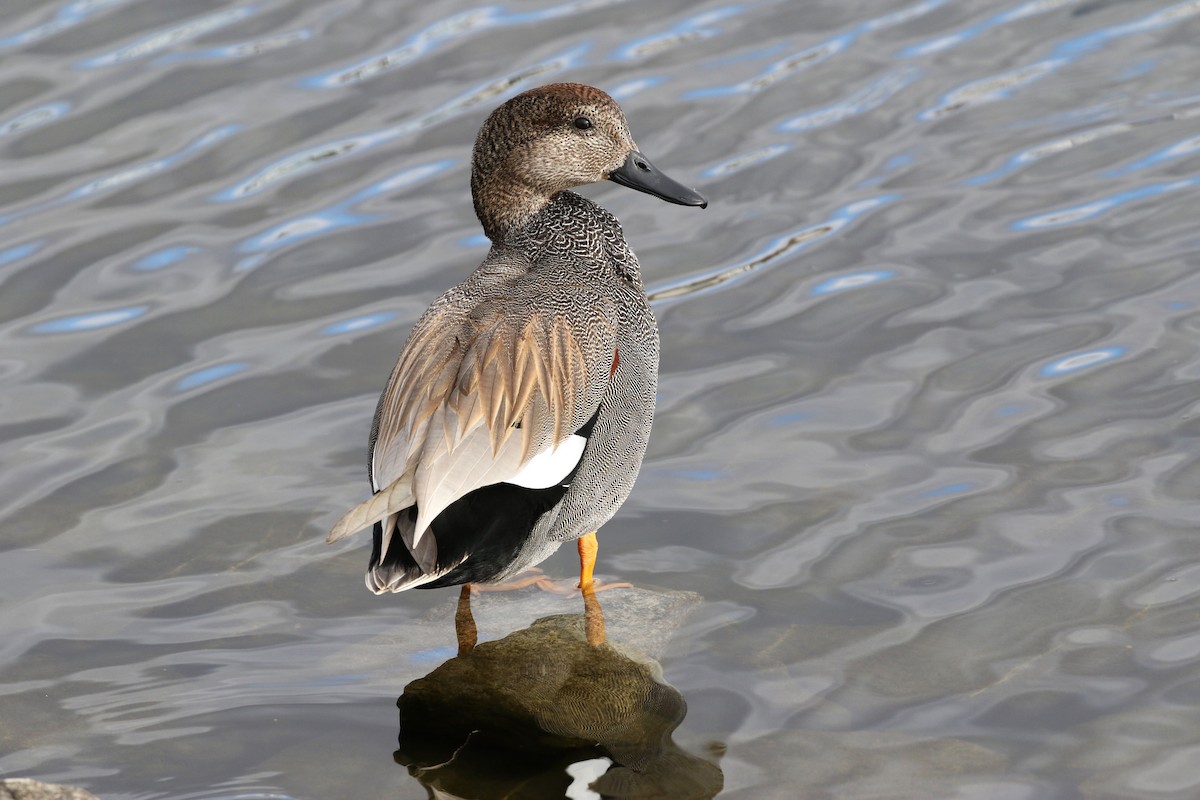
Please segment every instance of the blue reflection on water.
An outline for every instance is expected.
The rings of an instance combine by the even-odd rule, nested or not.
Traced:
[[[937,105],[918,114],[918,119],[928,121],[968,107],[1009,97],[1014,89],[1029,85],[1085,55],[1101,49],[1117,39],[1177,24],[1200,13],[1200,2],[1186,1],[1129,22],[1100,29],[1060,43],[1054,47],[1048,58],[998,74],[964,84],[943,96]],[[1023,5],[1014,11],[963,30],[971,34],[965,38],[971,38],[983,30],[1018,17],[1010,16],[1025,9],[1025,16],[1054,6],[1054,2],[1040,3],[1035,1]],[[959,39],[950,42],[950,37],[941,37],[933,42],[902,51],[901,55],[925,54],[958,43]]]
[[[734,84],[716,87],[709,87],[693,90],[683,95],[687,99],[698,99],[720,97],[732,95],[756,93],[795,73],[821,63],[847,48],[858,35],[853,31],[833,38],[768,65],[764,70],[757,75]]]
[[[1033,230],[1058,227],[1077,223],[1094,218],[1124,204],[1190,188],[1200,185],[1200,175],[1184,179],[1158,183],[1119,192],[1081,204],[1022,219],[1011,223],[1010,227],[1015,230]]]
[[[103,54],[77,62],[76,68],[86,70],[108,67],[151,56],[233,24],[260,12],[255,6],[243,6],[224,10],[190,20],[140,38],[129,44]]]
[[[818,128],[833,124],[850,117],[862,114],[877,108],[920,77],[922,70],[913,67],[888,72],[835,103],[820,109],[809,111],[784,121],[777,127],[782,131],[793,132]]]
[[[1158,65],[1157,59],[1149,59],[1125,67],[1118,76],[1120,80],[1129,80],[1141,77],[1154,71]]]
[[[760,61],[766,58],[773,57],[787,50],[787,45],[781,43],[761,47],[749,51],[718,55],[707,63],[707,67],[713,70],[730,65],[747,62]]]
[[[213,61],[232,61],[259,55],[311,40],[315,34],[311,29],[305,28],[222,46],[207,48],[190,52],[170,53],[159,57],[154,63],[162,64]]]
[[[0,266],[7,265],[19,261],[32,255],[39,251],[44,245],[44,240],[37,240],[37,241],[16,245],[0,251]]]
[[[453,166],[456,162],[452,159],[445,159],[406,169],[356,192],[349,198],[326,208],[276,225],[264,232],[250,237],[240,245],[239,251],[251,253],[276,250],[299,241],[332,232],[366,224],[380,219],[380,215],[355,212],[355,208],[370,198],[389,192],[407,188],[429,179]]]
[[[65,116],[72,107],[72,103],[61,101],[46,104],[26,111],[4,122],[0,122],[0,137],[8,136],[25,132],[52,122]]]
[[[1031,0],[1011,9],[1000,13],[950,34],[945,34],[918,44],[907,47],[900,51],[899,57],[906,58],[926,55],[951,49],[972,39],[993,28],[1038,14],[1044,13],[1075,2],[1077,0]]]
[[[774,416],[768,423],[775,426],[783,426],[810,420],[814,415],[808,411],[791,411]]]
[[[936,105],[918,113],[916,118],[922,121],[932,121],[963,109],[1008,98],[1014,90],[1034,83],[1067,63],[1068,59],[1047,59],[964,84],[943,95]]]
[[[974,482],[956,482],[927,490],[921,493],[920,497],[925,499],[949,496],[965,493],[977,488],[978,484]]]
[[[692,469],[683,469],[671,470],[671,474],[690,480],[707,481],[719,480],[728,476],[727,472],[713,468],[696,468]]]
[[[652,303],[660,303],[680,297],[701,294],[734,281],[745,274],[770,264],[774,266],[787,261],[801,250],[837,232],[861,216],[891,203],[900,198],[899,194],[887,194],[850,203],[836,210],[829,219],[817,225],[809,226],[774,239],[767,246],[747,260],[711,271],[700,276],[672,282],[649,291],[648,295]]]
[[[723,177],[735,173],[770,160],[794,148],[792,144],[775,144],[743,153],[721,161],[705,169],[700,173],[704,177],[712,178]]]
[[[1122,346],[1109,347],[1080,352],[1056,359],[1042,366],[1038,373],[1043,377],[1054,377],[1072,373],[1087,368],[1103,364],[1123,356],[1128,348]]]
[[[1159,150],[1129,164],[1101,173],[1105,177],[1119,177],[1134,172],[1150,168],[1168,161],[1193,155],[1200,151],[1200,136],[1194,136],[1180,141]]]
[[[915,163],[916,159],[912,153],[900,153],[890,157],[882,166],[878,174],[873,175],[861,181],[856,188],[868,188],[880,185],[894,172]]]
[[[382,325],[393,320],[399,315],[395,312],[387,311],[358,316],[327,325],[321,330],[321,335],[329,336],[362,331]]]
[[[213,201],[228,202],[251,196],[288,177],[308,171],[320,163],[346,155],[355,151],[365,150],[396,138],[402,133],[394,127],[370,133],[327,142],[285,157],[272,163],[245,180],[213,196]]]
[[[191,155],[220,143],[243,129],[241,124],[234,123],[224,125],[203,135],[186,145],[175,154],[152,160],[88,182],[68,193],[64,199],[69,200],[81,199],[91,195],[124,187],[135,182],[168,169]]]
[[[824,280],[809,290],[808,295],[813,296],[821,296],[859,288],[888,280],[896,276],[896,272],[888,270],[874,270],[853,273]]]
[[[400,47],[381,53],[373,54],[351,65],[305,78],[300,81],[302,86],[319,89],[332,89],[367,80],[397,69],[436,49],[445,43],[470,36],[482,29],[496,26],[495,15],[499,7],[492,6],[462,12],[437,21],[413,34]]]
[[[34,333],[66,333],[90,331],[111,327],[141,316],[149,310],[149,306],[141,305],[126,308],[68,316],[34,325],[30,330]]]
[[[757,75],[737,83],[716,87],[710,87],[694,90],[683,96],[689,99],[709,98],[740,94],[750,94],[759,92],[785,78],[823,62],[844,51],[863,34],[902,24],[930,12],[944,4],[945,0],[925,0],[909,7],[862,22],[846,32],[772,63]],[[766,55],[761,52],[755,55]]]
[[[619,84],[609,90],[610,96],[617,100],[623,100],[633,96],[641,92],[659,85],[664,82],[662,78],[650,76],[642,76],[642,77]]]
[[[468,248],[491,247],[491,241],[484,233],[478,233],[459,239],[457,243],[460,247]]]
[[[591,0],[573,0],[533,11],[510,12],[500,5],[485,6],[458,13],[436,21],[413,34],[399,47],[361,59],[349,65],[302,79],[300,83],[303,87],[319,89],[335,89],[374,78],[400,68],[452,42],[469,38],[483,31],[508,26],[522,25],[568,15],[591,5]]]
[[[141,258],[132,265],[132,269],[138,271],[155,271],[177,263],[193,253],[199,252],[199,248],[192,246],[182,245],[164,248]]]
[[[679,21],[664,32],[636,39],[622,46],[612,53],[612,58],[625,61],[643,59],[684,43],[712,38],[722,32],[715,24],[744,12],[747,7],[738,5],[712,9]]]
[[[244,371],[251,366],[246,362],[227,362],[192,372],[176,381],[171,388],[175,391],[185,391],[197,388]]]
[[[424,649],[413,653],[408,657],[413,661],[418,663],[439,664],[455,657],[458,653],[457,646],[447,645],[443,645]]]
[[[132,3],[135,0],[77,0],[66,4],[60,9],[52,20],[39,24],[20,32],[4,37],[0,37],[0,49],[15,47],[31,44],[61,33],[85,21],[97,12]]]
[[[1052,57],[1074,59],[1082,55],[1103,49],[1109,43],[1117,39],[1174,25],[1200,13],[1200,3],[1195,0],[1186,0],[1182,2],[1129,22],[1104,28],[1058,44],[1052,52]]]
[[[1105,138],[1133,130],[1133,124],[1123,122],[1101,126],[1062,137],[1027,148],[1007,158],[1003,165],[992,171],[964,179],[963,184],[969,186],[981,186],[1011,174],[1025,166],[1058,153]]]

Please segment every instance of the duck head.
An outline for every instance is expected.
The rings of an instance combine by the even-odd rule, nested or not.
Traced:
[[[556,194],[570,188],[607,179],[673,203],[704,208],[708,203],[700,194],[663,174],[637,149],[619,105],[608,95],[595,87],[564,83],[539,87],[517,95],[498,107],[489,117],[478,134],[473,153],[471,186],[475,209],[487,235],[494,241],[502,239],[506,231],[540,211]]]

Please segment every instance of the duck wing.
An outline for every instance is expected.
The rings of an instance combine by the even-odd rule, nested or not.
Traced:
[[[594,415],[612,374],[616,345],[616,304],[598,289],[577,285],[548,285],[531,274],[500,297],[492,297],[468,309],[432,307],[414,329],[381,398],[370,465],[378,494],[351,510],[331,531],[331,541],[382,520],[389,538],[394,515],[415,504],[418,512],[414,526],[401,526],[402,537],[424,571],[433,568],[437,553],[428,527],[444,509],[479,487],[505,482],[527,485],[566,477],[582,455],[582,448],[568,447],[567,440]],[[512,297],[538,297],[536,305]]]

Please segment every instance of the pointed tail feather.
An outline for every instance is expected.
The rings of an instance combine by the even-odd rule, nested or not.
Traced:
[[[415,504],[411,475],[405,475],[393,482],[370,498],[351,509],[335,525],[327,537],[327,543],[332,543],[373,524],[381,522],[389,516]]]

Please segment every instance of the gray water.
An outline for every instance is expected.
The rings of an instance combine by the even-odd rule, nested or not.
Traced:
[[[398,696],[454,654],[453,589],[374,597],[363,588],[364,541],[325,546],[327,528],[368,491],[363,460],[374,400],[416,315],[487,252],[467,192],[469,146],[484,115],[509,94],[557,79],[599,84],[621,101],[641,149],[663,169],[711,198],[706,212],[672,206],[609,184],[585,190],[620,217],[651,288],[663,338],[661,395],[649,454],[633,496],[602,532],[598,574],[664,597],[700,596],[652,621],[656,642],[614,627],[609,639],[651,658],[688,708],[673,738],[686,757],[718,765],[727,798],[1194,798],[1200,795],[1200,420],[1200,1],[810,2],[398,2],[394,0],[4,0],[0,45],[0,774],[76,783],[108,799],[434,797],[396,761]],[[579,596],[488,596],[479,639],[498,639],[550,613],[581,613]],[[565,581],[577,567],[571,547],[542,566]]]

